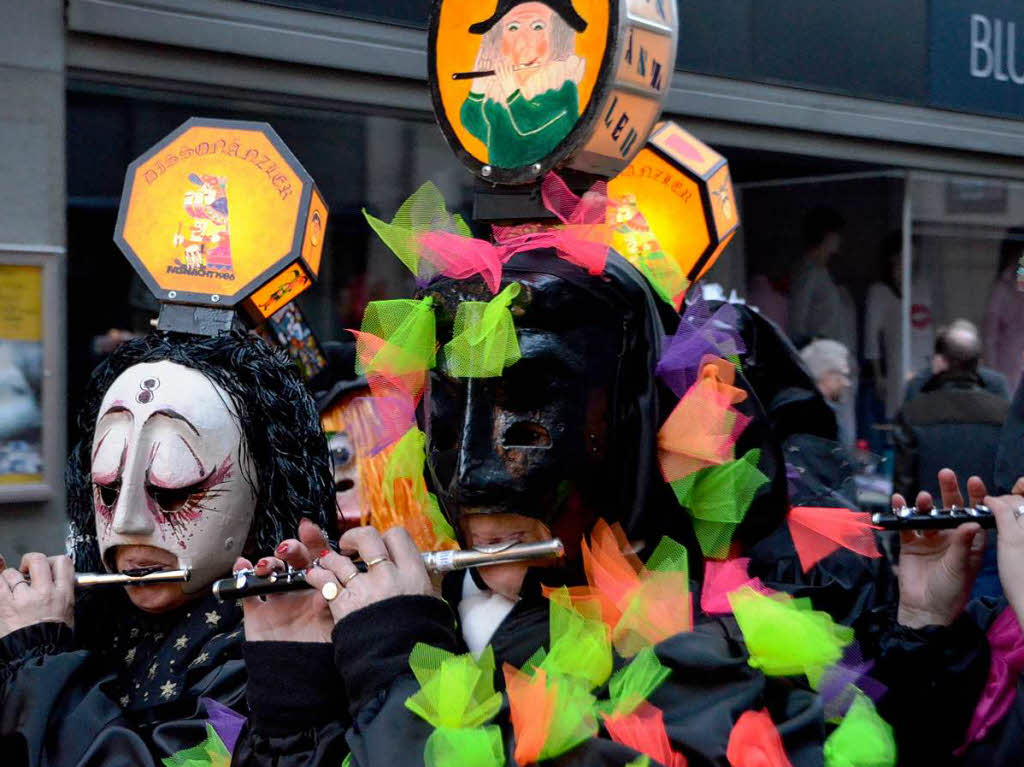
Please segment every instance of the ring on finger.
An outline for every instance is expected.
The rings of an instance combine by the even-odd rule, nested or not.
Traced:
[[[356,577],[361,573],[357,570],[348,575],[341,579],[341,585],[345,586]]]
[[[340,593],[340,587],[337,581],[329,581],[321,587],[321,593],[324,599],[329,602],[334,600]]]
[[[380,556],[372,559],[366,562],[367,569],[381,563],[390,561],[388,557],[384,556]]]
[[[1024,505],[1021,505],[1012,511],[1015,520],[1020,520],[1024,515]]]
[[[11,587],[12,592],[17,586],[23,585],[30,586],[29,582],[25,580],[21,580],[17,582]]]

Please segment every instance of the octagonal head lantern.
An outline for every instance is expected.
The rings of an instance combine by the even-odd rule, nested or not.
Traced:
[[[265,123],[192,118],[131,164],[127,172],[115,234],[115,241],[162,306],[160,326],[165,327],[166,308],[177,305],[210,310],[241,308],[257,322],[267,318],[310,286],[319,271],[328,212],[324,200],[312,179],[273,129]]]
[[[740,226],[727,160],[675,123],[663,122],[658,125],[646,144],[624,171],[609,182],[609,197],[615,206],[616,232],[612,245],[646,274],[663,298],[679,308],[687,288],[710,270]]]

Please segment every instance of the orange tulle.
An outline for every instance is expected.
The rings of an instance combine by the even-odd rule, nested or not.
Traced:
[[[638,706],[631,714],[619,716],[606,716],[604,722],[606,730],[615,742],[625,745],[649,756],[666,767],[686,767],[687,761],[684,755],[672,749],[665,726],[662,711],[645,701]]]
[[[510,718],[515,735],[515,745],[514,756],[516,762],[521,765],[528,765],[539,760],[554,715],[555,697],[548,692],[546,673],[543,669],[535,669],[532,676],[506,663],[503,667],[503,671],[510,710]]]
[[[747,711],[741,715],[731,731],[726,754],[729,764],[733,767],[793,767],[786,754],[780,735],[767,710],[756,711]]]
[[[645,647],[653,645],[679,633],[692,629],[692,602],[689,590],[689,579],[685,564],[663,569],[645,567],[635,554],[630,553],[630,543],[619,525],[610,526],[602,519],[593,528],[589,544],[584,540],[581,545],[584,567],[589,586],[568,588],[568,595],[574,605],[596,611],[599,606],[601,618],[611,631],[615,648],[623,657],[632,657]],[[673,543],[671,550],[682,548]],[[546,597],[552,590],[545,590]]]
[[[787,517],[788,527],[800,560],[802,568],[805,573],[818,562],[841,547],[870,558],[877,558],[881,556],[874,533],[879,528],[871,525],[869,513],[839,508],[793,507]]]
[[[720,465],[734,458],[734,445],[750,420],[730,406],[746,399],[746,392],[732,385],[735,378],[735,366],[725,360],[708,356],[704,361],[698,381],[685,393],[659,431],[658,438],[660,466],[666,482],[673,482],[709,466]]]

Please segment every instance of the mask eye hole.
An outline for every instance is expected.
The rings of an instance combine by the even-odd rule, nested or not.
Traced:
[[[147,488],[147,492],[162,510],[170,512],[177,511],[183,507],[195,490],[195,487],[177,488],[161,488],[150,484]]]
[[[503,446],[507,448],[551,448],[551,438],[547,429],[539,424],[527,421],[521,421],[512,425],[503,434]]]
[[[115,504],[119,496],[121,485],[120,480],[108,485],[104,485],[96,483],[95,487],[98,492],[101,503],[108,508],[112,508]]]

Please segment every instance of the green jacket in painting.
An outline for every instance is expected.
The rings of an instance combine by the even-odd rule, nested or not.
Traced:
[[[490,165],[503,168],[516,168],[539,161],[553,150],[568,134],[577,121],[579,114],[577,85],[568,79],[558,90],[552,89],[539,94],[532,99],[525,99],[519,90],[512,93],[505,105],[471,92],[461,108],[460,117],[464,127],[488,147]]]

